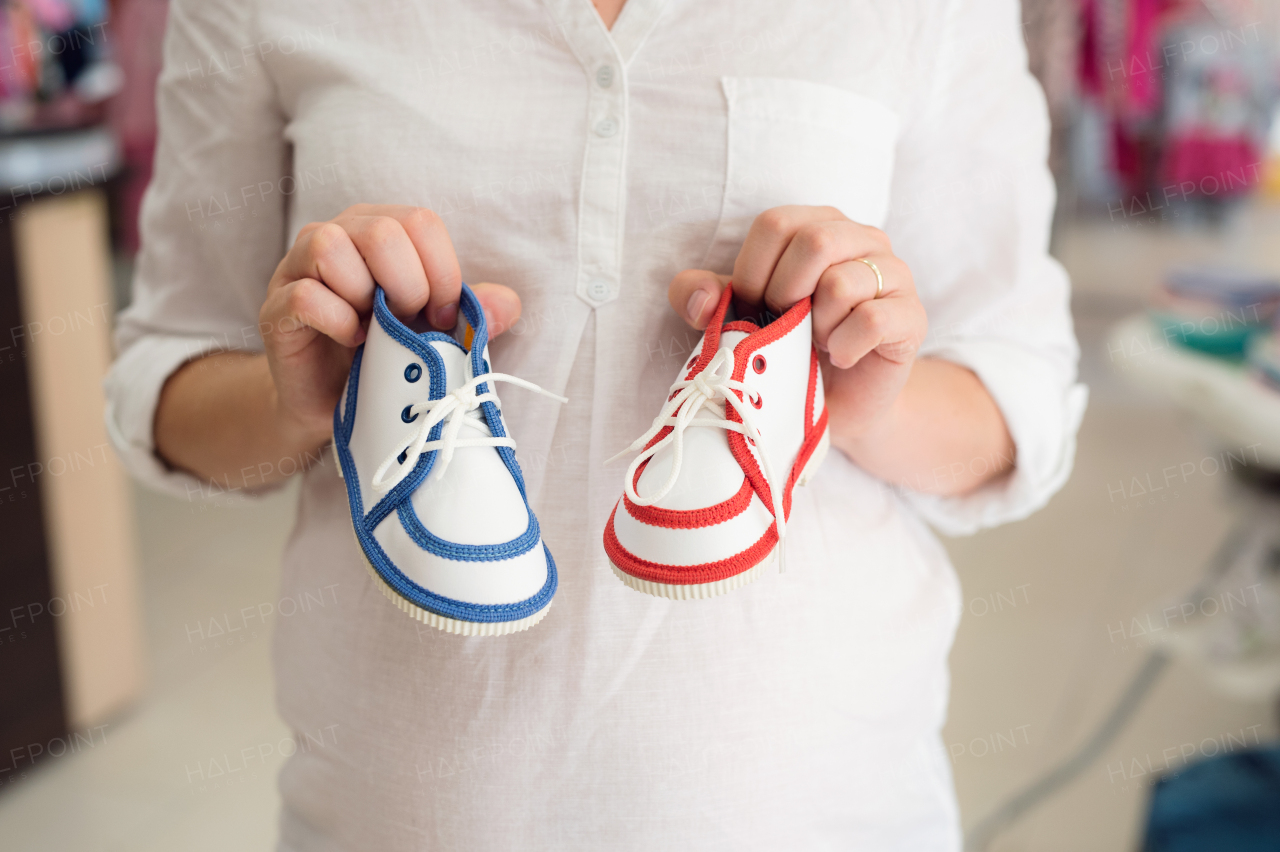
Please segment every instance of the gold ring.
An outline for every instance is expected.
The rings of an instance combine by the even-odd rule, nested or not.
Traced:
[[[864,263],[874,272],[877,280],[877,290],[874,298],[880,298],[883,294],[883,278],[881,272],[873,262],[865,258],[857,258],[855,261]]]

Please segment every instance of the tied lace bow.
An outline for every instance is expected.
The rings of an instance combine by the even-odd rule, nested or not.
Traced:
[[[684,431],[690,427],[712,427],[740,433],[755,443],[762,466],[762,472],[771,494],[779,544],[779,569],[785,570],[783,543],[786,523],[781,482],[774,476],[762,436],[743,399],[758,396],[747,384],[731,379],[735,369],[735,357],[732,349],[726,347],[719,350],[704,370],[690,379],[675,382],[668,400],[647,432],[626,449],[608,460],[606,464],[637,450],[643,450],[632,462],[626,473],[624,489],[628,499],[637,506],[651,506],[667,495],[675,485],[682,467]],[[648,497],[640,497],[634,486],[637,469],[669,444],[673,449],[672,467],[665,483]],[[670,433],[645,450],[644,446],[667,426],[673,427]],[[726,419],[726,401],[740,415],[742,423]],[[706,407],[714,416],[697,416]]]
[[[564,403],[568,402],[567,398],[549,392],[535,384],[508,374],[490,372],[475,377],[439,399],[428,399],[409,406],[407,410],[411,420],[425,413],[427,417],[396,445],[375,472],[371,483],[376,490],[383,492],[390,490],[414,467],[422,454],[436,450],[440,452],[430,478],[435,482],[442,478],[457,447],[515,447],[515,441],[509,437],[494,437],[481,414],[475,414],[486,401],[500,407],[500,400],[491,388],[477,394],[479,385],[499,381],[513,384]],[[387,471],[398,461],[401,466],[401,475],[384,480]],[[439,439],[429,440],[431,430],[442,421],[446,423]],[[479,433],[484,437],[458,437],[463,425]]]

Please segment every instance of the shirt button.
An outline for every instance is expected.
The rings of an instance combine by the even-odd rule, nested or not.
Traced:
[[[595,126],[595,131],[597,135],[607,138],[615,135],[619,129],[619,123],[613,116],[600,120]]]
[[[608,88],[612,85],[614,78],[614,69],[608,65],[604,65],[597,70],[596,79],[597,84],[602,88]]]
[[[602,302],[606,300],[609,296],[610,290],[608,280],[603,278],[595,278],[590,281],[587,288],[588,295],[595,301]]]

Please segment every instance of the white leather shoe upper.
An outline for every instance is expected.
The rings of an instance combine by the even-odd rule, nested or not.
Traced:
[[[725,322],[732,292],[728,287],[700,344],[681,371],[663,410],[650,429],[631,449],[643,449],[627,473],[632,478],[605,531],[605,547],[616,569],[649,585],[713,585],[750,570],[769,556],[785,531],[791,491],[808,464],[821,461],[815,454],[825,435],[826,417],[821,381],[811,338],[810,302],[806,300],[763,328],[749,321]]]
[[[523,481],[495,394],[495,382],[521,380],[490,372],[483,313],[465,284],[461,310],[474,331],[473,349],[469,351],[451,337],[435,332],[415,333],[390,314],[379,289],[367,339],[359,352],[335,418],[335,444],[347,483],[356,535],[372,568],[389,588],[414,606],[444,618],[465,622],[518,621],[547,606],[556,587],[555,570],[523,491]],[[478,376],[489,376],[483,383],[471,382]]]

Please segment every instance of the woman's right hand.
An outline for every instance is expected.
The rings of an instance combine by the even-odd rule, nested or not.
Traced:
[[[361,204],[349,208],[332,220],[307,224],[273,275],[260,314],[260,328],[275,389],[274,407],[279,428],[301,446],[322,445],[331,432],[333,409],[341,395],[355,349],[366,337],[376,283],[385,290],[390,311],[404,321],[423,313],[433,327],[446,332],[455,326],[462,277],[450,237],[440,217],[428,209],[406,206]],[[518,320],[521,308],[518,294],[503,285],[482,283],[472,286],[484,309],[492,337]]]

